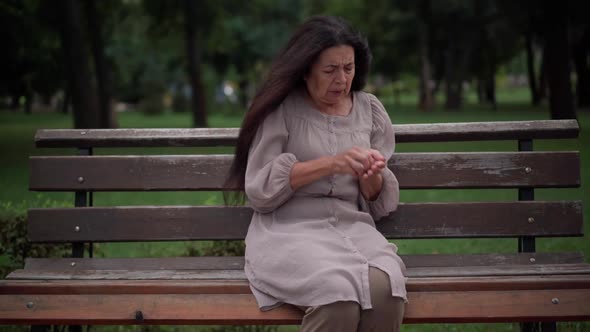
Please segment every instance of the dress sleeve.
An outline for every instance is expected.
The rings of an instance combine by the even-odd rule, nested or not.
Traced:
[[[245,177],[245,193],[252,208],[256,211],[262,213],[270,213],[287,201],[294,194],[290,184],[290,174],[293,166],[297,160],[294,154],[284,152],[288,137],[288,133],[282,108],[281,107],[269,115],[258,129],[249,151],[247,167]]]
[[[372,114],[372,127],[370,139],[371,148],[379,150],[385,158],[387,163],[393,154],[395,149],[395,137],[391,121],[381,102],[375,96],[370,94],[369,96]],[[368,209],[374,220],[378,220],[396,210],[399,203],[399,184],[397,178],[389,168],[385,168],[382,172],[383,180],[383,185],[381,191],[376,199],[372,201],[367,201]]]

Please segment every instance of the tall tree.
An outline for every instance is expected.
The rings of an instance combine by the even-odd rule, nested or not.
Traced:
[[[544,101],[547,97],[548,88],[547,77],[547,50],[545,45],[545,41],[543,41],[543,44],[541,56],[541,60],[539,72],[539,79],[538,77],[539,85],[538,89],[539,93],[539,102]]]
[[[497,109],[495,91],[495,81],[497,57],[496,56],[496,48],[488,31],[493,22],[488,19],[489,12],[489,2],[479,1],[474,2],[474,17],[475,23],[472,29],[476,38],[474,38],[474,48],[473,57],[471,65],[471,71],[475,76],[477,83],[477,91],[479,102],[483,104],[491,104],[494,110]]]
[[[549,94],[550,113],[552,119],[557,119],[576,118],[574,106],[570,75],[570,61],[571,57],[568,33],[568,10],[567,6],[560,2],[553,0],[544,0],[543,5],[544,13],[545,17],[544,28],[547,76],[550,95]]]
[[[446,94],[445,109],[450,110],[457,110],[462,107],[463,99],[463,84],[468,75],[468,68],[473,55],[474,28],[472,19],[473,11],[471,6],[464,6],[460,4],[455,4],[455,6],[449,7],[445,16],[446,42],[446,46],[444,50],[444,60],[445,94]]]
[[[578,107],[583,108],[590,108],[590,24],[586,23],[586,27],[582,26],[577,27],[574,41],[572,49],[573,53],[573,60],[575,67],[577,80],[576,81],[576,94]]]
[[[433,92],[430,85],[432,79],[432,75],[430,55],[431,18],[431,0],[421,0],[418,4],[419,30],[420,60],[420,80],[418,108],[428,111],[432,109],[434,105],[434,101]]]
[[[539,105],[542,99],[540,83],[543,74],[540,69],[537,76],[537,62],[535,58],[536,52],[535,46],[542,42],[542,34],[540,30],[542,26],[543,18],[543,12],[536,0],[523,0],[519,1],[505,0],[497,0],[497,4],[501,14],[510,25],[514,35],[520,35],[524,36],[524,44],[526,55],[526,66],[529,88],[531,95],[531,101],[532,105]]]
[[[61,32],[62,46],[67,64],[67,75],[72,101],[74,117],[74,128],[96,128],[100,126],[100,121],[98,103],[97,97],[92,82],[92,78],[88,61],[89,58],[83,36],[82,12],[80,7],[81,3],[75,0],[60,0],[56,2],[61,16]]]
[[[55,25],[48,21],[47,13],[43,10],[46,2],[34,0],[25,1],[11,0],[0,0],[0,29],[3,33],[2,48],[0,55],[0,96],[8,96],[11,101],[10,107],[15,111],[21,106],[21,102],[24,98],[23,108],[26,113],[31,113],[32,109],[34,96],[40,96],[46,101],[57,91],[63,87],[64,79],[60,65],[60,59],[63,58],[59,45],[59,34],[51,28]]]
[[[113,128],[117,127],[115,116],[111,106],[111,88],[110,71],[104,50],[105,46],[102,35],[101,26],[102,20],[97,10],[96,0],[86,0],[85,3],[86,14],[88,22],[88,29],[91,40],[92,49],[98,92],[100,110],[99,125],[102,128]]]
[[[539,105],[540,101],[540,97],[537,85],[537,82],[535,70],[535,55],[534,51],[533,34],[529,28],[525,33],[525,40],[527,63],[527,72],[528,76],[529,88],[531,93],[532,103],[533,106]]]
[[[468,44],[463,44],[462,41],[457,38],[450,38],[445,54],[445,92],[446,96],[445,105],[445,109],[450,110],[457,110],[461,108],[463,100],[463,81],[465,77],[465,68],[469,58],[469,49]]]
[[[188,74],[191,83],[192,101],[193,123],[194,127],[207,127],[207,109],[204,85],[202,81],[201,56],[199,48],[198,31],[196,22],[197,14],[197,2],[192,0],[184,0],[184,16],[186,51],[188,62]]]

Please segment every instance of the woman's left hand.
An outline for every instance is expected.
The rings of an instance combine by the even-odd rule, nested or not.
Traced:
[[[384,156],[378,151],[370,148],[370,166],[366,169],[364,174],[359,178],[359,184],[361,192],[364,198],[369,201],[374,200],[378,197],[380,193],[382,188],[383,180],[381,172],[386,166],[386,162]]]
[[[373,149],[369,149],[370,154],[369,159],[370,163],[368,168],[366,168],[364,173],[361,178],[366,180],[375,175],[380,173],[385,168],[386,164],[385,158],[383,156],[378,150]]]

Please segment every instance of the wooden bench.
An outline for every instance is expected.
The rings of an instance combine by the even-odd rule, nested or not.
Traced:
[[[138,129],[92,130],[38,130],[35,139],[37,147],[78,148],[78,155],[30,157],[30,189],[37,191],[75,191],[75,208],[31,208],[28,215],[28,239],[35,243],[72,243],[72,258],[29,258],[23,269],[16,270],[0,283],[0,323],[36,325],[157,324],[299,324],[302,315],[299,309],[286,305],[268,312],[260,312],[250,291],[243,270],[243,257],[91,258],[83,254],[96,242],[142,241],[243,240],[253,211],[247,207],[201,206],[161,206],[93,207],[93,192],[130,191],[219,191],[233,156],[229,155],[92,155],[99,148],[232,146],[237,136],[237,129]],[[404,323],[522,322],[522,330],[555,330],[557,321],[590,321],[590,267],[579,252],[535,252],[535,238],[583,236],[583,214],[581,201],[534,201],[534,188],[580,187],[580,156],[576,151],[533,152],[533,140],[575,138],[579,131],[576,120],[394,125],[399,146],[408,142],[433,142],[511,140],[518,143],[518,152],[460,152],[395,153],[389,165],[397,176],[402,189],[428,189],[513,188],[519,200],[510,201],[401,203],[397,211],[377,223],[379,230],[389,239],[515,238],[514,252],[401,255],[407,265],[409,302]]]

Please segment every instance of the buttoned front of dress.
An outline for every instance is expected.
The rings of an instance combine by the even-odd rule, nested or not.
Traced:
[[[383,169],[383,188],[376,201],[366,202],[360,193],[357,179],[349,175],[326,176],[295,191],[290,187],[289,176],[294,163],[341,153],[354,146],[377,149],[389,160],[394,150],[394,135],[390,120],[382,105],[373,95],[354,91],[352,111],[346,116],[327,115],[311,107],[304,99],[300,91],[293,91],[278,109],[269,115],[259,129],[250,150],[245,187],[249,203],[255,211],[246,238],[246,258],[245,271],[261,310],[269,310],[284,303],[302,306],[315,306],[340,301],[356,301],[365,309],[371,309],[368,272],[370,266],[377,267],[389,275],[392,287],[392,295],[406,299],[404,264],[396,253],[398,249],[375,229],[375,221],[396,209],[399,199],[399,184],[390,169]]]

